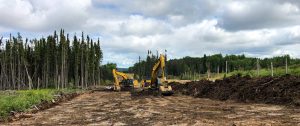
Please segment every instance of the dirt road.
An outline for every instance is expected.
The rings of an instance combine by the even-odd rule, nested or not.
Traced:
[[[140,125],[203,125],[300,125],[300,109],[290,108],[282,106],[259,104],[246,104],[230,102],[231,101],[224,102],[205,99],[195,98],[188,96],[179,96],[157,97],[151,96],[135,98],[130,96],[130,93],[126,92],[116,93],[118,92],[93,92],[95,93],[81,95],[71,101],[63,103],[59,105],[44,111],[36,113],[32,118],[21,119],[21,120],[7,124],[8,125]]]

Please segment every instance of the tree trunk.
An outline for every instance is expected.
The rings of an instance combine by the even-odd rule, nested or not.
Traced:
[[[83,55],[83,48],[81,44],[81,49],[82,47],[81,52],[81,84],[82,90],[84,87],[83,88],[84,85],[84,68]]]

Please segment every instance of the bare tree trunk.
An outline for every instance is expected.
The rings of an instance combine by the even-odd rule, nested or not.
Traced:
[[[63,88],[64,82],[64,51],[63,47],[64,48],[62,43],[61,47],[62,45],[61,59],[61,74],[60,72],[61,77],[60,75],[61,88]]]
[[[15,89],[15,78],[14,74],[15,76],[14,72],[14,68],[13,57],[12,59],[10,67],[11,65],[11,83],[12,81],[11,85],[13,86],[13,89]],[[12,55],[12,52],[11,53]]]
[[[287,57],[286,55],[285,62],[285,74],[288,74],[288,68]]]
[[[82,47],[81,54],[81,86],[83,90],[84,86],[83,88],[84,85],[84,66],[83,62],[84,64],[83,59],[83,49]],[[81,44],[81,46],[82,46],[82,45]]]
[[[3,65],[2,67],[3,62],[2,64],[1,61],[4,59],[0,58],[0,66],[1,66],[0,69],[1,70],[0,73],[0,89],[3,90],[3,85],[4,87],[3,82]]]
[[[65,80],[64,84],[65,82],[65,87],[69,86],[68,85],[68,64],[66,58],[65,61]],[[67,57],[67,56],[66,55],[66,57]]]
[[[273,69],[273,63],[271,61],[271,76],[273,77],[274,76]]]
[[[3,89],[5,90],[6,89],[9,82],[6,72],[7,72],[6,68],[7,68],[6,62],[5,62],[7,58],[6,59],[6,54],[4,51],[4,57],[3,66],[2,75],[5,81],[3,83]]]
[[[99,79],[97,80],[99,80],[98,84],[101,85],[101,70],[100,66],[97,66],[99,70]]]
[[[94,67],[92,71],[93,71],[92,74],[93,72],[92,76],[92,80],[93,86],[97,86],[95,84],[95,72]]]
[[[85,63],[85,86],[86,90],[88,86],[88,68],[86,64],[88,64],[87,60]]]
[[[27,75],[29,83],[28,82],[29,90],[33,89],[32,88],[32,80],[29,74],[27,67],[26,63],[27,64],[24,60],[24,64]]]
[[[20,90],[21,80],[21,65],[20,61],[21,63],[21,58],[20,54],[18,54],[18,83],[17,87],[18,85],[18,90]],[[19,51],[17,52],[19,53]]]
[[[225,69],[226,74],[228,74],[228,61],[226,61],[226,67],[225,65],[226,69],[225,67],[226,71]]]
[[[89,70],[89,63],[88,56],[89,52],[88,54],[89,41],[88,41],[85,49],[86,53],[85,58],[85,88],[87,89],[89,82],[88,83],[89,79],[88,77],[90,76],[88,76]]]
[[[58,68],[58,61],[56,64],[56,76],[55,74],[56,86],[57,84],[56,88],[59,89],[60,81],[59,80],[60,78]]]
[[[217,71],[217,75],[219,75],[219,71],[220,67],[218,64]]]
[[[38,76],[37,85],[37,89],[40,89],[40,78]]]
[[[45,76],[46,74],[45,80],[46,78],[45,83],[47,89],[49,85],[49,83],[50,74],[48,73],[50,73],[49,66],[50,65],[49,60],[49,56],[45,57],[47,58],[46,61],[46,72]]]
[[[257,76],[260,76],[260,70],[259,59],[257,57]]]

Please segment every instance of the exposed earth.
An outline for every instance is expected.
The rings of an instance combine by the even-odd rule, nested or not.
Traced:
[[[249,76],[245,76],[237,75],[226,78],[222,80],[217,80],[214,82],[206,80],[194,81],[183,84],[176,82],[172,82],[171,84],[175,92],[186,95],[189,95],[198,98],[207,98],[221,100],[223,101],[228,100],[233,100],[238,102],[251,103],[263,103],[280,105],[293,106],[300,106],[300,77],[296,76],[288,75],[277,77],[266,77],[252,78]]]
[[[70,101],[62,103],[52,108],[36,113],[30,118],[25,118],[3,125],[140,125],[162,125],[160,126],[169,125],[233,125],[300,125],[300,109],[296,107],[290,107],[278,105],[246,103],[239,103],[229,100],[225,101],[213,100],[202,98],[195,98],[191,96],[181,95],[176,94],[172,96],[162,97],[149,96],[137,97],[132,97],[129,92],[111,92],[97,91],[93,93],[87,93],[79,96]]]

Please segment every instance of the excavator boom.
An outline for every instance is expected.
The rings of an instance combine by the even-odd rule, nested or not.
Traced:
[[[172,90],[171,86],[169,86],[165,76],[165,59],[164,55],[161,54],[158,60],[154,66],[153,66],[151,74],[151,85],[152,89],[156,89],[157,90],[163,95],[169,95],[173,94],[173,90]]]

